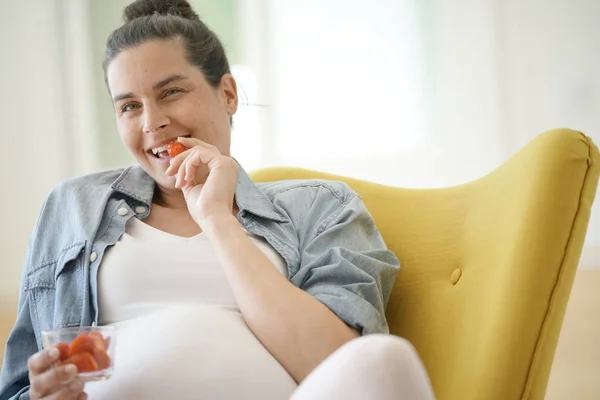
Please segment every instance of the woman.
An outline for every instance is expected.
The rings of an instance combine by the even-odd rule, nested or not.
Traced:
[[[106,80],[114,105],[119,135],[139,165],[124,170],[103,172],[66,181],[49,194],[33,233],[25,263],[17,321],[7,344],[0,389],[0,399],[122,399],[208,398],[214,399],[431,398],[431,388],[418,356],[407,342],[391,336],[367,334],[388,333],[384,310],[399,267],[396,257],[386,247],[362,201],[346,186],[338,182],[294,181],[255,185],[230,155],[230,121],[238,106],[237,88],[220,41],[200,20],[186,1],[137,0],[125,9],[125,24],[109,37],[104,65]],[[118,326],[116,369],[110,381],[82,384],[73,366],[51,367],[57,358],[56,349],[41,350],[40,331],[54,328],[95,324]],[[188,150],[171,159],[165,146],[179,140]]]

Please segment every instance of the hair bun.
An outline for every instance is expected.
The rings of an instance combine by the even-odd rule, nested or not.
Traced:
[[[190,4],[185,0],[137,0],[125,7],[123,14],[123,20],[127,23],[137,18],[158,14],[159,15],[169,15],[178,16],[189,20],[200,21],[199,16],[193,10]]]

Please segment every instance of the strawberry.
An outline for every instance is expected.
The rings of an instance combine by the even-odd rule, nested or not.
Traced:
[[[60,357],[59,355],[59,360],[62,361],[63,361],[68,358],[68,354],[69,346],[67,343],[61,342],[55,345],[55,347],[59,350]]]
[[[185,146],[182,143],[178,142],[173,142],[168,144],[167,149],[168,155],[169,153],[170,158],[173,158],[185,151],[187,150]]]
[[[76,366],[79,373],[89,372],[93,372],[98,370],[99,368],[98,364],[94,358],[90,353],[86,352],[81,352],[71,356],[61,363],[61,365],[73,364]]]
[[[76,354],[86,352],[93,354],[95,346],[95,342],[94,338],[84,333],[83,333],[78,336],[70,343],[68,351],[68,356],[69,358]]]
[[[105,340],[103,336],[98,332],[93,332],[89,333],[89,336],[94,339],[95,347],[95,349],[100,349],[104,351],[108,350],[107,349],[107,345]]]

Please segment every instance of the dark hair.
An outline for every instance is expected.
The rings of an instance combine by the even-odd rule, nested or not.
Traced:
[[[199,68],[212,87],[218,87],[223,75],[230,72],[230,68],[224,48],[217,36],[203,23],[186,0],[136,0],[125,8],[123,13],[124,25],[114,31],[108,38],[103,66],[105,75],[110,62],[122,51],[152,40],[159,40],[180,39],[185,49],[188,61]]]

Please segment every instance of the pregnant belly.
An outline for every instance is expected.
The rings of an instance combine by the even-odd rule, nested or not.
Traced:
[[[86,389],[90,400],[145,399],[288,399],[296,387],[295,382],[280,364],[275,360],[250,331],[239,312],[210,306],[191,305],[166,308],[144,316],[114,324],[117,328],[117,336],[114,374],[108,381],[86,383]]]

